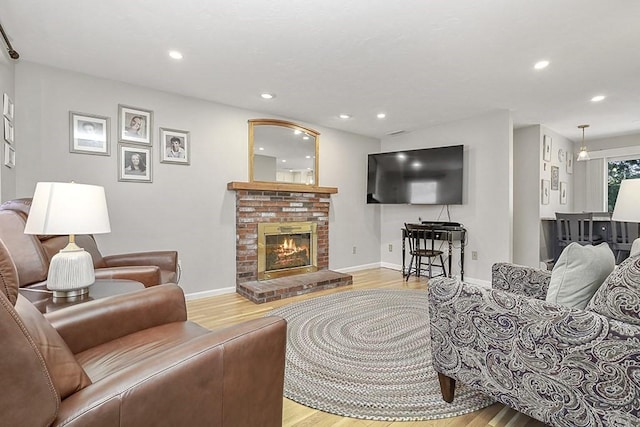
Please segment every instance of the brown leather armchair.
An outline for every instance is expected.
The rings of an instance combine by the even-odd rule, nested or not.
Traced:
[[[183,293],[177,285],[165,284],[124,295],[87,302],[44,315],[18,293],[17,272],[4,244],[0,243],[0,388],[3,392],[0,398],[0,425],[25,426],[234,426],[281,426],[285,360],[286,322],[280,317],[265,317],[217,331],[210,331],[186,320],[186,308]]]
[[[19,275],[19,282],[21,287],[44,287],[47,276],[51,258],[68,243],[68,236],[37,236],[24,234],[24,229],[31,205],[31,198],[24,198],[7,201],[0,205],[0,237],[4,242],[16,264]],[[134,280],[142,283],[147,287],[165,283],[177,283],[178,255],[176,251],[156,251],[104,256],[100,253],[93,235],[78,235],[76,239],[76,243],[90,253],[93,259],[96,279],[125,279]]]

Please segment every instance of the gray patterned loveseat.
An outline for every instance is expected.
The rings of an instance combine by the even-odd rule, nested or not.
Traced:
[[[548,424],[559,426],[640,426],[640,255],[628,259],[609,275],[584,310],[544,302],[550,279],[550,272],[504,263],[495,264],[492,269],[492,288],[460,283],[455,279],[441,278],[430,281],[428,290],[431,325],[433,364],[439,375],[444,400],[452,401],[456,381],[481,391],[506,405]]]

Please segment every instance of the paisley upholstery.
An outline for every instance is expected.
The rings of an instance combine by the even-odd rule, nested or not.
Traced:
[[[440,278],[430,281],[428,290],[431,325],[433,365],[438,372],[489,395],[506,405],[552,426],[640,426],[640,326],[612,319],[591,311],[565,307],[543,301],[550,274],[546,272],[502,263],[493,266],[493,289],[462,283],[454,279]]]
[[[623,261],[620,265],[605,281],[595,294],[586,309],[591,310],[597,313],[629,323],[640,326],[640,256],[634,256]]]

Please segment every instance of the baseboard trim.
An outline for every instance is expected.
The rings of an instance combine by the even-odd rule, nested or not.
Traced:
[[[185,300],[190,301],[188,300],[193,300],[220,295],[234,293],[236,292],[236,287],[230,287],[205,291],[191,293],[185,294]]]

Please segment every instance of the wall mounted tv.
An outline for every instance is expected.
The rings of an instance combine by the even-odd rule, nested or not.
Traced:
[[[368,155],[367,204],[432,204],[437,205],[462,204],[463,192],[463,145],[371,154]]]

